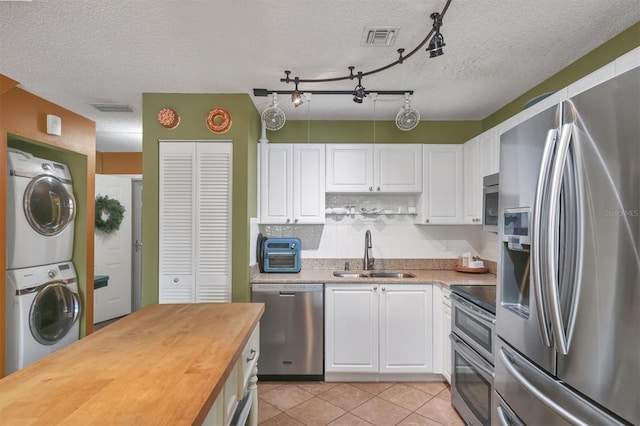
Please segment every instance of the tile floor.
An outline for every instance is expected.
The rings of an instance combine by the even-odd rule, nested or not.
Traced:
[[[372,425],[380,426],[393,425],[422,425],[429,426],[452,425],[465,425],[450,403],[450,388],[446,383],[438,382],[335,383],[319,382],[258,382],[259,403],[258,408],[258,424],[265,426],[283,426],[316,425],[347,426]]]

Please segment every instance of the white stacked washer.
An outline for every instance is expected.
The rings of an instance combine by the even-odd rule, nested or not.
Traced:
[[[30,364],[78,340],[79,332],[79,319],[81,311],[81,303],[78,289],[76,272],[71,261],[7,271],[6,298],[7,302],[6,333],[6,361],[5,372],[9,374]]]
[[[36,157],[28,153],[10,148],[8,154],[7,199],[7,269],[15,269],[67,261],[72,258],[76,207],[71,176],[68,165]]]

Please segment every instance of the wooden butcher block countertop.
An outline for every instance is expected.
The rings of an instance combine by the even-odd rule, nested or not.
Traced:
[[[232,303],[219,304],[150,305],[23,369],[0,380],[0,424],[129,425],[174,425],[199,424],[204,420],[264,311],[264,304]]]

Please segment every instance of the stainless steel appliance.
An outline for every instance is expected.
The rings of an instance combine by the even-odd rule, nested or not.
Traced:
[[[640,386],[640,221],[640,143],[640,69],[635,69],[609,80],[533,117],[502,135],[500,161],[500,253],[499,258],[495,389],[498,394],[495,411],[502,415],[509,412],[525,424],[640,424],[638,393]]]
[[[498,233],[499,203],[499,173],[494,174],[483,177],[483,198],[482,219],[483,231]]]
[[[324,299],[323,284],[252,284],[252,301],[265,303],[265,310],[260,325],[260,353],[259,376],[263,379],[323,380],[324,376]]]
[[[490,425],[494,403],[494,380],[493,349],[495,341],[495,317],[496,287],[485,285],[472,286],[464,285],[451,285],[452,319],[450,338],[452,345],[451,401],[453,406],[460,414],[467,424],[475,424]]]
[[[262,250],[260,253],[261,258],[257,260],[261,266],[261,270],[268,273],[273,272],[300,272],[301,268],[301,251],[302,245],[300,239],[296,238],[267,238],[262,240]]]

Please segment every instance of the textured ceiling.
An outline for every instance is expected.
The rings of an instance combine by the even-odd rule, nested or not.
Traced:
[[[22,88],[97,122],[98,149],[102,151],[141,150],[142,92],[186,93],[250,93],[259,112],[271,104],[271,97],[253,97],[253,88],[292,91],[293,87],[279,81],[286,68],[302,78],[322,78],[346,75],[349,64],[364,72],[397,60],[397,48],[414,49],[431,29],[430,13],[443,9],[445,1],[427,0],[314,0],[282,1],[218,0],[0,1],[0,73],[20,82]],[[445,55],[431,60],[423,48],[403,64],[362,80],[368,90],[415,90],[411,105],[419,111],[423,120],[479,120],[491,113],[640,20],[639,0],[453,0],[444,20]],[[404,101],[404,96],[379,96],[375,104],[369,97],[359,106],[348,96],[313,95],[310,104],[294,109],[283,94],[279,104],[289,120],[354,119],[370,120],[374,118],[392,121]],[[364,26],[400,26],[394,46],[360,46]],[[134,113],[100,113],[89,104],[108,102],[132,105]],[[333,83],[300,85],[301,90],[353,90],[355,80]]]

